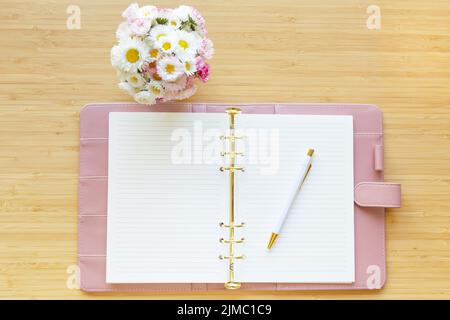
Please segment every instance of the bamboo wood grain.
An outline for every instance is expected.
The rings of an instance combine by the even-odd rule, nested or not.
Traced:
[[[265,292],[102,294],[88,294],[66,288],[67,268],[76,263],[79,110],[88,102],[111,101],[130,101],[130,97],[117,88],[115,75],[110,65],[109,54],[121,13],[131,0],[111,1],[0,0],[0,216],[0,298],[227,298],[285,298],[289,299],[354,298],[427,298],[450,299],[450,3],[446,0],[414,1],[317,1],[273,0],[191,1],[204,15],[216,48],[210,84],[203,85],[191,101],[218,102],[324,102],[377,104],[384,111],[385,145],[385,179],[403,184],[403,207],[398,210],[387,210],[387,284],[382,291],[292,292]],[[66,29],[66,8],[70,3],[81,7],[81,30]],[[368,30],[366,7],[373,3],[381,8],[381,30]],[[180,1],[153,1],[157,6],[174,6],[184,3]]]

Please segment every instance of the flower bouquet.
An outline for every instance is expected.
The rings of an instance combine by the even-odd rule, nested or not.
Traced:
[[[195,78],[207,83],[209,75],[209,66],[206,61],[212,58],[214,50],[212,41],[208,38],[204,19],[195,8],[188,6],[180,6],[174,9],[160,9],[154,6],[146,6],[140,7],[135,3],[129,6],[121,16],[126,20],[120,24],[116,32],[118,43],[111,50],[111,64],[117,71],[119,82],[118,86],[132,96],[139,103],[148,104],[185,99],[193,95],[197,90]]]

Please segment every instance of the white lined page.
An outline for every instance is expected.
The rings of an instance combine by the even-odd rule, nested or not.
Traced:
[[[218,241],[221,232],[218,225],[226,212],[224,175],[219,171],[220,150],[209,149],[210,153],[205,148],[209,143],[219,139],[218,135],[226,130],[227,118],[226,114],[154,113],[120,112],[110,113],[109,130],[108,228],[107,233],[107,283],[137,283],[222,282],[226,281],[226,266],[217,258],[223,249]],[[182,138],[186,141],[187,133],[191,133],[190,150],[185,158],[192,161],[173,161],[173,153]],[[218,153],[210,157],[206,157],[212,153]]]
[[[315,283],[349,283],[354,281],[354,218],[353,195],[353,129],[351,116],[268,115],[244,115],[237,117],[237,127],[242,128],[244,132],[259,132],[256,136],[263,140],[264,132],[269,133],[273,140],[267,143],[272,151],[272,156],[263,156],[261,160],[254,154],[264,147],[258,142],[256,150],[251,148],[255,146],[254,134],[247,135],[247,143],[241,143],[239,148],[245,148],[246,156],[243,160],[246,169],[237,182],[237,218],[246,222],[246,227],[239,231],[246,241],[239,250],[246,255],[246,259],[236,266],[237,279],[247,282],[292,282]],[[294,179],[299,166],[308,148],[314,148],[315,152],[310,173],[292,207],[279,237],[272,250],[267,252],[266,248],[270,235],[290,190],[295,183]]]

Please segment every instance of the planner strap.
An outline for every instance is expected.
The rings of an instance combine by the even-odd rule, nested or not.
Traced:
[[[396,183],[374,182],[360,182],[355,186],[354,191],[354,200],[357,205],[364,207],[374,207],[395,208],[399,208],[401,205],[401,185]]]

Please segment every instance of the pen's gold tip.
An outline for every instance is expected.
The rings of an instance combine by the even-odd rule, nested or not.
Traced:
[[[308,149],[307,154],[307,155],[311,157],[314,153],[314,149]]]
[[[277,238],[278,238],[278,234],[276,233],[272,233],[268,244],[267,246],[267,250],[268,249],[270,250],[274,244]]]

